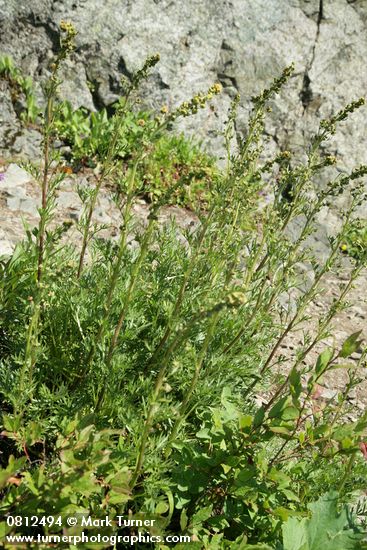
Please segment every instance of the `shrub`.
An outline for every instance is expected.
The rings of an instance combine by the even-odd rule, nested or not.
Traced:
[[[0,55],[0,78],[4,79],[9,83],[12,101],[18,111],[21,120],[30,123],[34,123],[39,115],[40,114],[40,110],[36,103],[36,100],[33,85],[33,80],[29,77],[24,77],[19,69],[15,66],[11,57],[4,55]],[[24,99],[24,103],[22,105],[22,99]]]
[[[358,218],[351,223],[348,231],[345,237],[345,242],[341,244],[341,249],[343,252],[356,259],[360,258],[361,259],[366,256],[367,246],[367,225],[365,220]]]
[[[125,174],[131,167],[134,153],[145,144],[152,148],[152,154],[141,160],[137,168],[136,183],[143,198],[151,200],[165,192],[173,179],[180,182],[176,191],[169,200],[170,203],[188,206],[195,201],[205,202],[210,189],[210,181],[219,175],[215,158],[204,152],[194,140],[167,132],[157,132],[157,114],[146,111],[131,109],[125,113],[120,123],[112,160],[121,159],[120,168]],[[54,133],[61,142],[60,152],[66,171],[77,172],[86,168],[96,168],[106,155],[115,130],[114,115],[119,108],[119,103],[96,112],[90,112],[82,107],[74,110],[69,101],[59,101],[54,110]],[[0,59],[0,76],[8,82],[14,107],[22,122],[41,129],[42,110],[36,101],[33,82],[30,77],[25,77],[9,56],[2,55]],[[163,114],[166,107],[162,107]]]
[[[109,122],[109,142],[98,139],[99,169],[94,189],[80,191],[85,211],[78,225],[81,240],[77,247],[61,240],[68,228],[51,225],[56,204],[56,192],[66,173],[53,170],[60,157],[52,147],[61,130],[57,97],[59,65],[72,49],[75,32],[71,24],[63,24],[60,54],[55,58],[46,91],[42,166],[27,166],[42,188],[39,226],[28,233],[10,258],[1,260],[1,284],[2,468],[0,475],[4,520],[1,525],[6,535],[29,533],[30,529],[5,518],[33,514],[51,516],[56,520],[34,528],[32,533],[82,535],[81,516],[155,518],[147,536],[161,536],[161,542],[148,542],[152,547],[167,548],[163,535],[190,535],[192,548],[280,548],[295,550],[320,548],[311,533],[320,531],[323,521],[337,548],[363,548],[361,529],[350,513],[351,494],[363,483],[366,467],[360,448],[365,438],[366,414],[354,422],[347,421],[348,395],[358,382],[358,368],[365,363],[365,349],[356,366],[349,357],[361,347],[360,333],[351,335],[338,350],[328,346],[311,366],[304,360],[329,333],[332,320],[346,305],[346,295],[364,267],[365,256],[357,255],[332,306],[311,331],[308,306],[322,291],[324,276],[339,265],[341,247],[350,230],[353,213],[365,196],[361,179],[367,171],[362,165],[349,175],[333,180],[319,193],[309,193],[320,172],[336,160],[324,153],[324,144],[335,131],[336,125],[364,103],[359,99],[321,123],[303,163],[284,150],[271,159],[263,160],[264,121],[268,105],[292,74],[292,66],[254,99],[246,137],[233,135],[239,97],[234,99],[223,134],[227,155],[227,167],[207,174],[210,189],[204,205],[194,201],[199,224],[182,231],[173,221],[163,227],[157,223],[160,208],[169,203],[187,181],[169,174],[165,187],[153,195],[144,229],[134,227],[132,208],[141,191],[140,170],[148,166],[155,175],[160,155],[170,153],[168,144],[175,140],[183,155],[188,154],[180,138],[167,137],[166,130],[178,117],[193,115],[220,91],[218,85],[139,126],[140,140],[133,141],[127,170],[120,149],[121,130],[132,120],[130,101],[159,58],[152,55],[132,79]],[[323,263],[304,245],[320,209],[342,190],[351,194],[350,207],[344,212],[342,229],[331,241],[329,256]],[[99,239],[91,218],[100,191],[105,182],[120,189],[121,225],[117,242]],[[316,407],[315,391],[326,373],[344,367],[348,377],[347,389],[323,409]],[[85,529],[89,535],[136,536],[137,531],[114,523],[101,529],[89,524]],[[279,351],[286,338],[302,329],[301,341],[293,356],[285,363]],[[298,264],[308,261],[313,265],[314,281],[306,287]],[[61,526],[69,514],[80,515],[77,527]],[[302,227],[292,239],[286,230],[296,218]],[[264,205],[261,193],[268,187],[272,200]],[[139,245],[128,246],[132,234]]]

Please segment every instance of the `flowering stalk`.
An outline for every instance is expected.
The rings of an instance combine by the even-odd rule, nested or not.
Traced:
[[[214,211],[214,205],[209,212],[202,226],[197,240],[195,249],[190,258],[190,261],[184,273],[180,288],[171,314],[167,321],[167,325],[164,333],[162,337],[148,362],[146,368],[153,366],[156,362],[167,341],[175,327],[184,298],[188,282],[196,265],[198,257],[201,253],[202,248]]]
[[[111,306],[119,275],[124,252],[125,252],[127,239],[129,222],[131,214],[131,210],[134,196],[136,173],[140,158],[135,162],[130,175],[126,200],[124,207],[123,220],[119,241],[118,250],[113,267],[111,277],[108,286],[108,291],[104,307],[103,315],[97,332],[93,339],[90,350],[85,363],[81,376],[81,380],[84,380],[93,362],[98,346],[103,339],[107,329],[107,324],[110,313]],[[79,378],[78,383],[81,382]]]
[[[72,24],[68,22],[62,21],[60,25],[60,29],[63,35],[60,42],[60,51],[51,66],[51,76],[45,88],[47,103],[45,113],[43,129],[43,150],[44,162],[42,182],[42,193],[40,215],[40,220],[38,234],[38,258],[37,281],[41,282],[44,258],[45,238],[45,232],[47,217],[48,194],[49,172],[52,159],[50,159],[50,151],[53,131],[54,119],[54,102],[59,84],[58,73],[61,62],[68,57],[75,47],[74,40],[77,33]]]
[[[113,168],[113,164],[121,129],[128,106],[130,97],[133,91],[137,89],[143,79],[147,78],[150,68],[154,67],[160,59],[159,54],[157,54],[147,58],[142,68],[136,72],[132,79],[131,83],[128,87],[125,96],[119,106],[114,116],[114,121],[115,125],[112,138],[109,144],[106,156],[103,161],[101,172],[97,180],[96,186],[92,194],[90,202],[87,208],[86,218],[84,224],[82,243],[77,272],[77,278],[80,278],[83,268],[85,256],[90,234],[90,228],[93,214],[101,187],[105,179],[110,173]]]
[[[20,402],[24,404],[27,394],[31,395],[33,372],[37,357],[38,337],[42,300],[42,282],[45,258],[45,239],[46,227],[52,205],[49,189],[51,184],[53,190],[59,181],[57,177],[50,183],[50,170],[52,159],[51,152],[54,122],[54,103],[59,85],[58,74],[61,62],[67,58],[74,48],[74,40],[77,33],[72,24],[63,20],[60,25],[62,35],[60,41],[60,51],[51,65],[51,75],[46,85],[45,90],[47,101],[44,118],[43,133],[43,169],[41,181],[41,206],[39,210],[40,218],[37,236],[37,289],[35,293],[35,297],[31,296],[32,315],[28,325],[24,357],[23,363],[20,374]]]
[[[196,365],[194,377],[191,382],[193,389],[196,384],[204,357],[220,313],[225,308],[234,308],[236,309],[242,305],[244,300],[244,295],[239,292],[231,292],[225,299],[206,311],[202,311],[191,319],[183,329],[179,333],[171,344],[166,354],[167,357],[171,356],[177,348],[185,342],[196,324],[206,318],[213,319],[209,326],[209,332],[206,339],[206,344],[202,349]],[[161,362],[161,367],[157,375],[153,391],[149,402],[147,415],[145,420],[135,467],[130,483],[130,490],[134,488],[140,475],[144,460],[145,454],[150,432],[154,418],[159,407],[159,398],[163,385],[169,362],[163,358]],[[185,411],[187,404],[185,403]]]
[[[105,359],[105,366],[106,372],[104,377],[104,381],[108,375],[113,357],[114,352],[117,345],[119,336],[123,326],[126,316],[134,291],[138,278],[139,273],[146,256],[156,222],[156,216],[151,216],[149,220],[148,225],[143,238],[138,259],[136,261],[133,268],[127,292],[124,299],[123,305],[120,312],[119,317],[112,336]],[[106,385],[104,382],[97,399],[95,410],[100,408],[105,393]]]

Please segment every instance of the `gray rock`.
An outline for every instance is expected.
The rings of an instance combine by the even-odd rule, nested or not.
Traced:
[[[41,145],[42,140],[42,136],[40,132],[35,129],[28,128],[24,128],[20,134],[15,137],[13,142],[11,146],[11,151],[16,155],[23,159],[29,159],[34,160],[40,158],[42,154]]]
[[[38,203],[35,199],[31,198],[25,198],[27,199],[22,199],[20,205],[19,210],[26,213],[30,214],[35,217],[39,216],[38,215]]]
[[[49,75],[48,65],[59,43],[58,25],[61,19],[72,20],[79,32],[76,41],[76,52],[63,70],[67,80],[60,88],[61,96],[70,100],[75,107],[83,105],[90,110],[112,104],[121,92],[121,77],[128,77],[142,65],[146,56],[159,50],[161,59],[150,80],[141,87],[143,106],[158,108],[163,104],[173,107],[199,90],[205,90],[212,82],[220,80],[224,89],[222,96],[214,101],[213,110],[205,109],[196,116],[179,122],[176,129],[191,133],[217,154],[222,155],[222,141],[218,134],[222,129],[231,99],[238,91],[242,97],[237,128],[245,131],[247,118],[251,107],[250,97],[260,92],[286,66],[295,61],[296,70],[287,87],[273,104],[267,123],[270,152],[278,146],[293,149],[301,155],[305,152],[311,135],[317,130],[319,120],[334,113],[350,101],[364,94],[367,87],[367,73],[364,69],[367,55],[367,3],[338,0],[323,2],[316,0],[227,0],[173,0],[105,0],[103,5],[95,0],[33,0],[27,3],[16,0],[0,0],[0,33],[1,49],[12,56],[25,72],[42,81]],[[344,172],[363,162],[367,164],[367,149],[363,146],[367,115],[365,107],[341,125],[329,145],[330,152],[338,155],[337,171]],[[39,142],[34,135],[29,135],[25,142],[17,134],[19,127],[8,90],[3,85],[0,94],[6,124],[0,131],[3,150],[12,147],[17,154],[35,155]],[[334,226],[334,219],[328,215],[319,224],[328,228]],[[320,235],[321,248],[318,253],[324,256],[327,246],[324,236]],[[332,207],[337,212],[345,203],[338,199]],[[37,94],[42,99],[42,89],[38,84]]]
[[[330,252],[330,241],[329,243],[327,224],[315,221],[313,233],[304,240],[303,246],[312,250],[312,254],[317,261],[321,263],[325,261],[328,257]],[[298,239],[304,226],[304,216],[302,215],[293,219],[288,225],[285,232],[288,237],[293,241]]]
[[[7,206],[10,210],[15,211],[20,210],[21,200],[21,198],[19,197],[11,197],[7,199]]]
[[[0,230],[0,257],[3,256],[7,256],[11,255],[12,252],[14,247],[13,247],[11,242],[10,241],[7,237],[6,233],[1,229]]]
[[[82,204],[80,198],[78,194],[72,191],[62,191],[58,193],[58,195],[57,202],[59,207],[62,208],[69,208],[75,210],[79,210],[82,206]]]
[[[91,92],[88,86],[88,82],[85,67],[81,62],[76,62],[68,59],[63,65],[60,77],[61,83],[59,89],[59,95],[70,102],[74,109],[77,109],[82,106],[92,111],[95,109]]]
[[[1,104],[0,113],[0,146],[5,152],[11,145],[20,130],[20,125],[13,107],[9,91],[5,83],[0,80],[0,106]]]
[[[324,399],[332,400],[337,398],[339,392],[337,391],[339,390],[325,388],[320,386],[320,389],[321,397]]]
[[[4,179],[0,181],[0,190],[7,191],[10,195],[14,194],[25,194],[25,185],[31,181],[31,176],[22,168],[15,163],[11,163],[7,168]]]
[[[351,99],[364,93],[367,77],[362,68],[365,62],[367,43],[365,30],[367,23],[367,6],[362,3],[354,4],[336,0],[332,4],[313,0],[273,0],[218,0],[188,1],[106,0],[103,5],[95,0],[65,1],[35,0],[29,3],[20,3],[16,0],[2,0],[1,39],[3,49],[15,56],[26,71],[47,73],[47,64],[58,43],[58,25],[61,19],[71,19],[78,30],[75,71],[68,62],[65,71],[71,82],[62,92],[76,105],[81,104],[93,109],[93,104],[108,104],[119,96],[121,75],[129,76],[140,66],[147,55],[160,50],[161,62],[154,72],[153,82],[143,87],[145,104],[156,105],[163,101],[173,105],[216,80],[221,80],[225,92],[220,102],[221,111],[236,90],[243,96],[242,113],[247,114],[250,105],[248,100],[293,60],[296,64],[296,75],[276,106],[269,126],[279,141],[286,142],[295,125],[299,127],[298,146],[309,137],[302,132],[315,126],[315,118],[327,115]],[[345,163],[353,162],[356,154],[365,155],[363,150],[356,152],[350,140],[351,124],[346,126],[337,139],[338,149],[344,153],[353,152],[352,159],[344,159]],[[202,113],[209,130],[218,129],[221,117]],[[363,122],[366,118],[365,112],[354,131],[361,136],[364,129]],[[94,92],[90,93],[87,80],[95,86]]]
[[[7,201],[7,205],[10,210],[15,211],[19,211],[25,213],[31,214],[33,216],[38,216],[37,203],[33,198],[25,197],[27,198],[17,197],[10,197]]]

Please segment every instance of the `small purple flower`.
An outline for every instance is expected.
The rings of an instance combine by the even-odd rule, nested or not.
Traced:
[[[5,173],[0,173],[0,181],[3,181],[5,178]]]

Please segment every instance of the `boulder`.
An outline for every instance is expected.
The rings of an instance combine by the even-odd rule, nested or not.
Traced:
[[[121,91],[121,77],[128,77],[142,65],[147,55],[160,52],[161,60],[141,90],[143,105],[149,108],[158,108],[163,105],[174,106],[198,91],[207,89],[214,81],[221,81],[224,93],[214,101],[214,109],[207,109],[178,123],[177,129],[186,131],[205,141],[205,146],[218,155],[222,155],[222,139],[219,135],[232,97],[238,91],[241,95],[238,129],[244,131],[251,106],[251,96],[260,92],[286,66],[294,61],[296,70],[289,83],[275,102],[266,124],[270,151],[276,147],[293,148],[300,154],[305,151],[311,135],[317,130],[319,120],[332,114],[349,102],[363,95],[367,88],[367,73],[364,69],[367,56],[367,3],[349,0],[287,0],[184,0],[106,0],[102,3],[96,0],[33,0],[27,3],[16,0],[0,0],[0,51],[12,56],[23,71],[41,83],[47,77],[49,62],[58,46],[59,38],[58,25],[62,19],[72,20],[78,30],[75,53],[63,70],[67,80],[60,89],[62,96],[70,100],[75,107],[82,105],[91,110],[107,106],[115,101]],[[345,172],[360,163],[367,163],[367,150],[363,143],[367,117],[366,107],[341,124],[329,147],[330,152],[338,156],[337,172]],[[0,91],[5,128],[0,131],[3,149],[15,148],[17,155],[22,151],[19,145],[19,127],[6,90],[3,86]],[[38,85],[37,94],[42,98],[42,88]],[[33,153],[28,145],[27,156]]]

